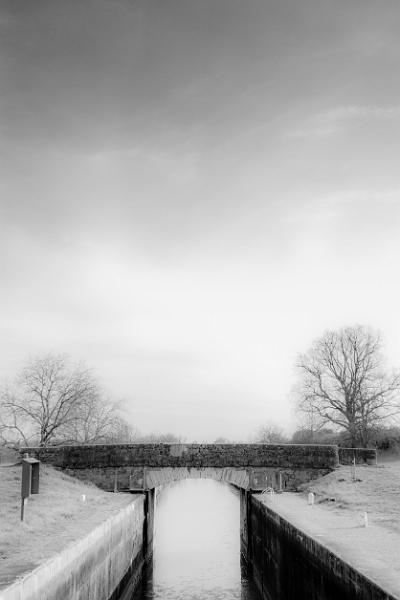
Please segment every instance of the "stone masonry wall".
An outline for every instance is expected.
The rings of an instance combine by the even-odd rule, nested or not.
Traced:
[[[300,445],[284,444],[280,445],[258,444],[122,444],[116,445],[60,446],[44,448],[27,448],[20,450],[58,467],[74,469],[116,467],[212,467],[267,467],[297,469],[333,469],[339,464],[337,446],[317,445]]]
[[[205,477],[227,482],[244,489],[262,491],[268,487],[285,490],[295,490],[301,484],[332,471],[338,464],[338,446],[310,445],[225,444],[124,444],[119,445],[61,446],[42,448],[23,448],[20,453],[27,452],[44,462],[65,470],[70,474],[86,481],[90,481],[106,490],[120,490],[145,491],[170,482],[185,478]]]
[[[207,478],[232,484],[238,488],[247,489],[254,491],[263,491],[266,487],[280,488],[287,492],[297,490],[298,486],[330,472],[332,469],[301,469],[251,468],[237,469],[233,468],[199,467],[194,468],[180,467],[173,468],[165,467],[159,469],[144,467],[105,467],[101,468],[65,469],[66,473],[83,481],[90,482],[107,491],[143,491],[184,479]]]
[[[377,451],[372,448],[346,448],[338,447],[339,459],[340,465],[349,465],[353,464],[354,459],[357,464],[361,464],[365,463],[370,464],[375,464]]]

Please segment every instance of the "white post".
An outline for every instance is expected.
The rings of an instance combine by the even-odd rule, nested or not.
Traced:
[[[356,460],[354,455],[353,459],[352,472],[352,476],[354,482],[356,479]]]

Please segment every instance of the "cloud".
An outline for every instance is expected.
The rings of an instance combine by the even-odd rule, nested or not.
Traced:
[[[340,132],[349,124],[356,121],[385,120],[394,120],[400,117],[400,105],[391,106],[357,105],[343,105],[318,113],[306,120],[303,126],[293,129],[286,137],[302,138],[304,137],[315,138],[327,136]]]

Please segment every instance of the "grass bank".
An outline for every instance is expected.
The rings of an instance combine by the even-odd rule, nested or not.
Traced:
[[[367,512],[369,522],[400,534],[400,461],[393,461],[375,466],[359,465],[354,468],[347,466],[341,466],[333,472],[315,481],[302,486],[303,492],[314,492],[317,504],[326,507],[329,511],[354,513],[356,519],[356,513]]]
[[[30,571],[54,554],[63,550],[68,545],[87,535],[92,529],[127,505],[134,498],[129,494],[118,494],[108,493],[70,477],[43,463],[40,468],[40,493],[29,498],[25,511],[25,520],[21,523],[20,514],[21,466],[0,466],[0,589],[6,587],[17,578]],[[81,500],[84,494],[85,501]]]

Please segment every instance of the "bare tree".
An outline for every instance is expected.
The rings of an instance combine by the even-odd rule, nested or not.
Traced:
[[[167,444],[184,443],[184,439],[182,437],[170,432],[165,433],[151,432],[151,433],[143,435],[138,438],[138,441],[142,443],[163,443]]]
[[[344,432],[339,432],[327,427],[316,430],[312,430],[305,428],[298,429],[293,434],[291,438],[291,443],[298,444],[338,444],[345,440]]]
[[[9,435],[17,441],[22,441],[25,445],[32,441],[42,446],[46,446],[60,434],[76,419],[78,407],[95,396],[97,392],[97,385],[90,371],[82,365],[72,366],[66,356],[49,354],[30,361],[17,378],[14,389],[7,388],[3,390],[1,401],[1,421],[0,426],[3,436]]]
[[[286,437],[282,428],[276,425],[272,424],[268,424],[261,427],[258,431],[256,435],[256,442],[261,443],[270,444],[274,444],[287,443],[288,439]]]
[[[295,410],[297,414],[300,431],[304,431],[304,437],[307,441],[302,443],[318,443],[319,433],[324,430],[326,423],[326,419],[322,418],[315,410],[312,398],[301,395],[301,400],[299,403],[298,398],[294,397],[297,401],[295,406]],[[301,434],[299,434],[301,439]]]
[[[28,428],[23,424],[22,420],[16,413],[11,406],[11,401],[12,395],[8,387],[2,393],[2,397],[0,403],[0,446],[12,448],[21,445],[19,444],[29,445],[31,437]]]
[[[74,405],[71,411],[70,418],[59,430],[58,435],[64,442],[80,444],[106,443],[111,438],[117,437],[116,430],[120,428],[120,420],[117,410],[117,406],[113,403],[105,401],[101,396],[98,390],[94,388],[91,393],[82,398],[80,402]]]
[[[112,443],[116,444],[123,443],[133,443],[138,441],[138,433],[136,429],[129,423],[115,410],[113,417],[110,421],[109,427],[103,443]]]
[[[399,396],[400,384],[400,374],[394,372],[390,374],[383,369],[384,363],[381,351],[382,345],[380,335],[363,326],[354,326],[335,331],[328,331],[314,343],[308,352],[298,357],[297,366],[300,372],[300,381],[297,390],[299,408],[309,414],[313,420],[317,420],[319,425],[329,423],[347,431],[351,445],[367,446],[372,431],[384,421],[400,412]]]

